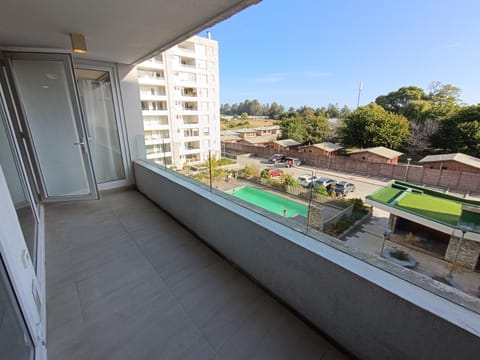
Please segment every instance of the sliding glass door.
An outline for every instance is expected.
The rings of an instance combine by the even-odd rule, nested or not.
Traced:
[[[110,71],[103,70],[84,67],[76,67],[75,71],[79,95],[86,124],[87,137],[89,141],[94,170],[98,185],[99,184],[126,179],[123,161],[119,127],[117,122],[118,114],[115,104],[115,100]]]
[[[25,138],[25,144],[40,196],[42,201],[55,201],[98,198],[97,190],[90,153],[90,149],[80,107],[71,58],[68,54],[51,54],[5,53],[9,81],[19,120],[17,124],[17,137]]]

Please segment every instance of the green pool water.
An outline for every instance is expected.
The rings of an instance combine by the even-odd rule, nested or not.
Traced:
[[[285,198],[248,186],[244,186],[235,190],[228,191],[228,193],[236,197],[279,215],[283,215],[283,210],[287,210],[284,216],[291,217],[298,215],[307,216],[308,212],[307,206]]]

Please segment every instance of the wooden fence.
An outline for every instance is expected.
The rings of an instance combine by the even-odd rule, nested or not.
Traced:
[[[479,174],[448,170],[430,169],[415,165],[374,163],[365,161],[355,160],[349,157],[337,156],[328,157],[315,155],[296,151],[285,151],[281,152],[286,156],[299,158],[305,161],[306,164],[317,168],[352,173],[380,178],[393,179],[405,181],[420,185],[457,191],[465,192],[480,193],[480,178]],[[273,149],[254,146],[245,144],[233,143],[223,143],[222,146],[226,153],[239,155],[248,153],[267,158],[277,152]]]

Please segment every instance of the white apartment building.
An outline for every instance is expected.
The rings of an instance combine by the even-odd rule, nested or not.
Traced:
[[[160,164],[180,168],[186,163],[195,163],[207,161],[210,153],[217,158],[220,154],[219,94],[218,63],[218,42],[211,39],[209,34],[208,38],[195,36],[139,65],[137,71],[144,124],[147,159],[152,160]]]

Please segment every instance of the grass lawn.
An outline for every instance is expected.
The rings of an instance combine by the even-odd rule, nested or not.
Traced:
[[[462,212],[462,207],[460,203],[455,202],[444,199],[432,197],[427,195],[417,194],[406,194],[406,196],[399,200],[396,206],[429,218],[455,226],[457,225],[460,216]]]

